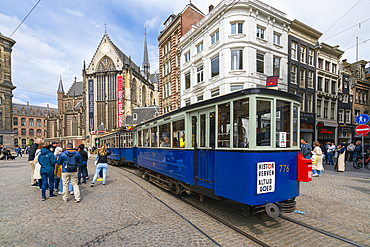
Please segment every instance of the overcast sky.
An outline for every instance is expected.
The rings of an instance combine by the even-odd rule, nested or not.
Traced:
[[[185,0],[137,0],[133,1],[121,0],[65,0],[61,1],[53,0],[42,0],[25,22],[12,37],[17,42],[13,48],[12,59],[12,81],[17,88],[14,92],[13,101],[19,103],[29,102],[34,105],[39,105],[48,103],[56,107],[56,93],[60,75],[62,75],[65,92],[69,89],[75,77],[80,81],[82,77],[83,60],[89,64],[104,33],[104,24],[107,23],[107,32],[110,38],[126,55],[131,56],[134,62],[140,66],[143,59],[144,33],[144,25],[147,24],[148,46],[152,73],[158,68],[158,36],[163,27],[163,23],[171,13],[180,13],[189,1]],[[331,36],[363,21],[369,19],[370,0],[355,0],[351,1],[337,0],[313,0],[309,1],[301,0],[264,0],[264,2],[286,13],[288,18],[292,20],[296,19],[325,34],[319,40],[332,45],[340,45],[340,49],[346,51],[342,58],[347,58],[349,62],[355,61],[355,48],[347,49],[355,45],[356,37],[359,37],[359,59],[370,60],[370,20],[362,23],[360,29],[358,26],[327,40]],[[35,4],[38,0],[0,0],[0,32],[8,38]],[[220,0],[193,0],[192,2],[207,15],[209,4],[218,5]],[[327,31],[334,23],[357,3],[355,7],[333,27]],[[369,39],[366,43],[361,43]]]

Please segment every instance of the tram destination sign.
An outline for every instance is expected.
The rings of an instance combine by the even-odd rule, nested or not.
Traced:
[[[261,194],[273,192],[275,191],[275,162],[259,162],[261,163],[257,163],[257,194]]]

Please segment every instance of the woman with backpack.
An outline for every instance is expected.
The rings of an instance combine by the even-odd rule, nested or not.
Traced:
[[[41,148],[41,152],[38,158],[38,162],[40,163],[41,167],[40,172],[42,179],[42,201],[46,201],[46,188],[49,180],[49,187],[50,193],[49,198],[52,198],[56,196],[53,194],[54,182],[54,173],[56,161],[54,154],[48,149],[44,143],[39,144]]]
[[[103,181],[102,183],[105,187],[106,178],[106,174],[108,166],[107,157],[107,156],[111,154],[111,151],[104,146],[98,150],[98,155],[96,160],[97,164],[96,171],[91,185],[89,186],[92,187],[93,187],[95,182],[97,179],[98,175],[101,170],[103,171]]]

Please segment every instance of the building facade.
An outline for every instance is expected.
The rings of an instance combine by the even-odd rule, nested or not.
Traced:
[[[315,102],[316,100],[316,56],[315,45],[322,33],[312,28],[297,20],[294,20],[290,26],[288,41],[289,52],[288,67],[289,74],[288,79],[288,88],[289,92],[302,96],[302,99],[300,121],[300,138],[307,140],[308,143],[313,143],[315,136],[315,122],[316,116],[315,112],[316,106]]]
[[[320,43],[318,48],[316,69],[317,73],[317,86],[316,109],[316,137],[314,139],[322,143],[329,142],[337,143],[338,137],[338,96],[339,74],[338,69],[339,65],[339,61],[344,52],[339,49],[339,46],[331,46],[324,43]]]
[[[58,109],[46,107],[44,107],[29,105],[28,101],[26,105],[13,103],[12,105],[13,109],[12,126],[13,124],[14,139],[13,143],[15,147],[24,147],[34,143],[34,140],[38,138],[45,142],[48,136],[48,118],[51,117],[56,116]]]
[[[10,148],[12,148],[14,144],[14,134],[12,130],[12,98],[13,96],[12,91],[16,88],[13,86],[12,79],[11,58],[12,48],[16,42],[14,40],[4,36],[0,32],[0,144]]]
[[[179,46],[180,38],[190,30],[193,24],[198,23],[205,15],[197,8],[193,4],[189,3],[182,12],[177,15],[171,14],[164,23],[164,29],[158,37],[159,45],[159,107],[160,115],[180,108],[180,93],[181,89],[180,84],[180,53]]]
[[[278,75],[278,86],[280,90],[286,91],[288,87],[287,76],[288,50],[288,28],[290,21],[286,18],[286,14],[270,6],[257,1],[248,1],[232,2],[223,0],[214,8],[210,8],[210,12],[186,34],[181,39],[180,45],[181,53],[181,107],[185,106],[199,101],[244,88],[259,87],[265,87],[268,76]]]
[[[89,65],[83,68],[83,87],[84,97],[82,103],[82,105],[87,107],[84,115],[85,123],[86,143],[92,146],[97,136],[96,132],[99,126],[104,126],[105,131],[111,131],[124,125],[124,120],[127,115],[131,115],[134,108],[152,105],[157,102],[155,90],[155,86],[147,79],[152,77],[148,76],[150,66],[148,61],[145,61],[145,53],[142,73],[139,67],[116,46],[105,33]]]
[[[54,141],[58,141],[60,146],[64,148],[67,143],[72,143],[75,147],[84,142],[85,135],[86,137],[84,116],[85,110],[83,103],[84,96],[83,87],[83,82],[75,79],[69,90],[65,94],[62,79],[61,77],[59,83],[57,93],[58,109],[56,109],[56,114],[52,114],[48,116],[47,133],[47,137],[45,140],[48,144]]]

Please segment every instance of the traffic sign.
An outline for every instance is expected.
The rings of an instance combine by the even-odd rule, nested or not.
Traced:
[[[356,122],[357,123],[361,125],[366,124],[368,122],[369,122],[370,119],[369,115],[365,114],[361,114],[357,116],[355,120]]]
[[[365,135],[370,132],[370,127],[367,125],[364,124],[362,125],[357,126],[355,130],[357,134],[361,135]]]

